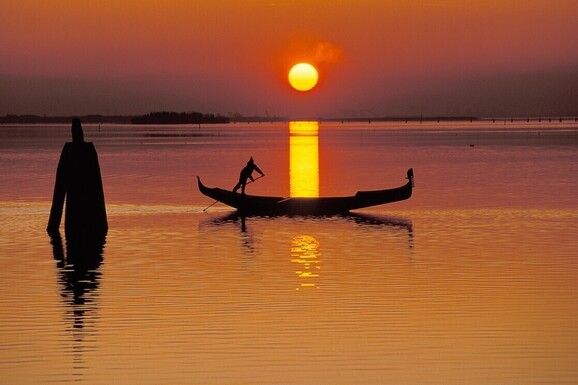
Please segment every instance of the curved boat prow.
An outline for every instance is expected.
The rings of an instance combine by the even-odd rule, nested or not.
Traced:
[[[204,194],[206,195],[206,193],[208,190],[208,189],[201,181],[200,177],[198,176],[196,176],[199,190]]]
[[[409,168],[407,172],[407,179],[411,182],[411,186],[414,187],[415,187],[414,177],[413,168]]]

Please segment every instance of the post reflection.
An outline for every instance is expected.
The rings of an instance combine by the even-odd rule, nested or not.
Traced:
[[[314,121],[296,121],[289,123],[290,159],[290,167],[289,171],[290,179],[290,197],[319,197],[319,140],[318,136],[319,126],[318,122]]]
[[[71,346],[74,368],[79,370],[84,369],[84,361],[83,356],[84,352],[89,350],[87,338],[94,334],[95,322],[98,318],[98,292],[101,275],[100,268],[103,258],[105,236],[94,239],[75,239],[66,237],[66,253],[63,246],[63,242],[60,232],[51,233],[51,242],[53,250],[53,254],[58,270],[58,281],[61,286],[61,297],[65,306],[65,321],[70,323],[68,330],[72,336],[72,342]]]
[[[302,235],[293,238],[291,242],[291,262],[296,263],[296,269],[295,273],[299,279],[299,285],[296,289],[298,290],[308,288],[319,288],[317,281],[320,276],[321,264],[320,258],[321,254],[319,248],[320,244],[315,237],[308,235]]]

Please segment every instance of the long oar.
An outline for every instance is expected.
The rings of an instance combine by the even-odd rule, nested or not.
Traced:
[[[214,202],[202,210],[203,212],[207,212],[205,211],[207,210],[219,201],[217,200],[214,201]]]
[[[255,179],[248,182],[245,184],[247,185],[251,183],[255,182],[260,179],[264,177],[266,175],[260,175],[259,177],[255,178]],[[218,203],[218,200],[216,200],[204,209],[201,211],[205,212],[211,207],[215,204]]]

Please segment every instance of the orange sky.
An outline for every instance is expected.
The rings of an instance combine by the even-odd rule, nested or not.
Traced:
[[[578,21],[578,3],[574,0],[502,0],[498,1],[478,0],[305,1],[247,0],[175,1],[129,0],[3,0],[0,16],[0,113],[75,114],[97,113],[136,114],[159,110],[192,111],[306,117],[385,116],[411,114],[501,116],[517,115],[578,114]],[[291,89],[286,79],[288,69],[297,62],[309,60],[319,68],[320,80],[313,92],[301,93]]]

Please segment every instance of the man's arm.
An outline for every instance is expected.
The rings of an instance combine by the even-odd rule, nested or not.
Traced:
[[[256,171],[260,174],[262,175],[260,176],[264,176],[264,174],[256,164],[254,166],[255,171]]]

